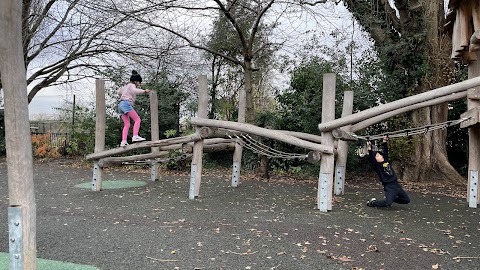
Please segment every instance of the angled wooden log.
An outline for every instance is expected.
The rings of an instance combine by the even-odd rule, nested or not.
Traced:
[[[388,112],[368,119],[360,122],[351,126],[351,132],[357,132],[375,124],[379,123],[400,114],[410,111],[430,106],[436,105],[447,102],[461,99],[467,97],[467,91],[462,91],[462,92],[451,94],[441,97],[428,101],[419,103]]]
[[[217,138],[210,138],[204,140],[204,146],[206,149],[209,145],[220,144],[229,144],[233,143],[234,146],[235,142],[235,139]],[[193,149],[193,144],[191,141],[190,143],[186,143],[181,145],[182,152],[185,153],[192,153]],[[209,151],[211,150],[206,150]]]
[[[404,107],[431,100],[437,98],[469,89],[480,85],[480,76],[475,78],[469,79],[458,83],[446,86],[405,98],[392,102],[374,107],[354,114],[327,122],[319,124],[320,131],[332,130],[344,126],[357,123],[369,118],[389,112]]]
[[[334,154],[334,149],[330,145],[330,147],[318,144],[303,140],[293,136],[285,134],[280,131],[267,129],[258,127],[250,124],[233,122],[217,120],[196,118],[191,118],[190,121],[191,125],[214,127],[217,127],[229,129],[236,130],[247,133],[269,138],[287,143],[293,145],[307,149],[317,151],[328,154]]]
[[[209,127],[212,131],[212,132],[209,136],[209,138],[234,138],[243,134],[242,132],[233,130],[217,128],[218,127]]]
[[[210,139],[205,139],[204,142],[204,152],[208,152],[209,153],[213,152],[226,151],[233,150],[235,146],[235,140],[233,139],[216,138],[212,138]],[[185,153],[192,153],[193,151],[193,143],[187,143],[182,145],[182,152]]]
[[[128,145],[128,146],[116,148],[111,149],[97,153],[90,154],[86,156],[86,160],[94,160],[112,156],[128,152],[133,150],[145,148],[158,147],[166,146],[170,145],[186,143],[195,141],[200,140],[204,137],[200,133],[196,133],[188,136],[179,137],[155,141],[150,141],[137,143]]]
[[[276,130],[287,135],[293,136],[303,140],[321,144],[322,140],[322,137],[318,135],[311,134],[299,132],[284,130]],[[243,135],[245,132],[238,131],[229,129],[222,129],[215,127],[209,127],[212,129],[212,133],[209,136],[209,138],[215,137],[224,138],[232,138],[234,137]]]
[[[322,142],[322,137],[318,135],[311,134],[299,132],[283,130],[277,130],[287,135],[293,136],[300,139],[312,142],[321,144]]]
[[[220,152],[229,151],[233,151],[235,148],[235,142],[231,142],[229,143],[221,143],[206,145],[204,145],[204,152],[207,153]]]
[[[101,159],[98,162],[99,166],[103,168],[106,167],[116,164],[120,164],[124,162],[143,161],[149,159],[153,159],[161,157],[164,157],[169,155],[169,151],[154,151],[156,152],[145,154],[135,155],[124,157],[109,157]]]
[[[335,139],[339,140],[348,141],[356,141],[359,139],[353,135],[349,132],[347,132],[339,128],[332,130],[332,133]]]

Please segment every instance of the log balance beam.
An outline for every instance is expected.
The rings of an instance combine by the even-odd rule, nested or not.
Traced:
[[[250,124],[217,120],[208,119],[200,118],[191,118],[190,122],[192,125],[205,127],[222,128],[229,129],[243,132],[280,141],[289,144],[311,150],[321,152],[327,154],[334,154],[334,150],[333,147],[314,143],[286,134],[282,131],[272,130],[255,126]]]
[[[160,151],[164,147],[175,144],[187,143],[200,140],[206,138],[211,131],[210,129],[206,128],[201,128],[200,131],[188,136],[152,141],[141,142],[122,147],[115,148],[100,152],[87,155],[86,158],[88,160],[98,160],[102,158],[110,157],[116,155],[132,151],[138,149],[155,147],[159,147]]]

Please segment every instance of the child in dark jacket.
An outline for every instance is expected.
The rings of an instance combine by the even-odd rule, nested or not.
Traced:
[[[385,200],[377,200],[374,198],[367,202],[367,206],[372,207],[390,207],[393,202],[400,204],[408,204],[410,201],[409,197],[402,187],[399,183],[396,175],[391,165],[388,161],[388,138],[386,135],[383,139],[383,151],[372,151],[371,144],[370,142],[367,142],[367,146],[369,153],[369,160],[373,168],[379,176],[379,179],[384,187],[385,195]]]

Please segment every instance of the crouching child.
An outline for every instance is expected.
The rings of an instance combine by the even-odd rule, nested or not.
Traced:
[[[384,188],[385,196],[385,200],[377,200],[373,198],[367,202],[367,206],[372,207],[383,207],[387,208],[391,206],[394,202],[400,204],[408,204],[410,201],[408,194],[404,190],[398,181],[396,174],[391,165],[388,161],[388,138],[386,135],[383,139],[383,151],[372,151],[371,143],[369,140],[367,143],[368,152],[369,152],[368,158],[374,171],[378,174],[380,180]]]

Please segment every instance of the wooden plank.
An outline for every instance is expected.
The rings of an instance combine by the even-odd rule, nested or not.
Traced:
[[[385,104],[374,107],[351,115],[320,124],[318,126],[320,131],[326,131],[352,124],[357,123],[372,117],[379,115],[404,107],[427,101],[454,93],[461,92],[480,85],[480,76],[475,78],[469,79],[458,83],[446,86],[408,97]]]
[[[36,269],[36,213],[35,194],[33,178],[33,160],[28,111],[27,86],[22,38],[22,1],[12,0],[0,1],[0,71],[5,102],[4,116],[5,120],[5,134],[8,189],[8,197],[9,207],[21,207],[22,217],[22,238],[21,242],[22,250],[21,254],[23,269],[27,270]],[[2,236],[2,244],[4,248],[7,240]],[[1,188],[6,188],[4,182]]]
[[[229,129],[256,135],[284,142],[293,145],[307,149],[311,150],[318,151],[329,154],[333,154],[334,151],[332,146],[328,146],[317,144],[307,141],[285,134],[280,131],[266,129],[249,124],[209,119],[194,118],[190,118],[190,124],[198,126],[215,127]]]

